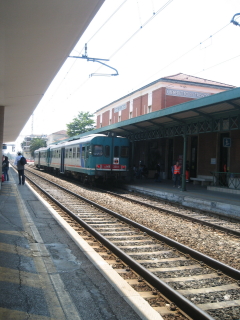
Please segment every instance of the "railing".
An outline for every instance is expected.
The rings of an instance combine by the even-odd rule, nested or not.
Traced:
[[[239,189],[240,191],[240,173],[222,172],[212,172],[213,176],[213,185],[215,186],[233,189]]]

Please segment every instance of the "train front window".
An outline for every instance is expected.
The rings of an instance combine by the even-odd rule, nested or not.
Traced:
[[[119,157],[119,146],[115,146],[114,149],[114,157]]]
[[[129,157],[129,147],[127,146],[121,146],[121,155],[119,156],[124,157],[126,158]]]
[[[105,147],[105,153],[104,151],[105,157],[109,157],[110,155],[110,147],[111,146],[107,145]]]
[[[102,156],[103,154],[103,146],[101,145],[93,145],[93,156]]]

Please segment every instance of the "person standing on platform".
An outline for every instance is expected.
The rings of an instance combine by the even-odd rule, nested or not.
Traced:
[[[160,162],[159,162],[156,167],[155,182],[161,182],[161,166]]]
[[[25,182],[24,167],[25,166],[20,163],[20,158],[21,160],[22,156],[21,152],[18,152],[18,154],[16,158],[15,157],[15,161],[14,164],[17,165],[19,180],[19,185],[24,185]]]
[[[176,187],[178,184],[178,188],[180,188],[180,181],[181,171],[181,167],[178,161],[177,161],[175,165],[173,167],[174,180],[174,184],[173,187]]]
[[[8,158],[6,155],[5,158],[2,163],[2,171],[4,175],[4,179],[5,181],[9,181],[9,174],[8,176],[9,164]]]

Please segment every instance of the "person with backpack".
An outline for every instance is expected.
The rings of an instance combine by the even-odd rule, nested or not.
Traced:
[[[19,180],[19,185],[24,185],[25,181],[24,168],[25,163],[26,165],[26,159],[22,156],[21,152],[18,152],[18,154],[16,158],[15,157],[15,161],[14,164],[17,165]]]

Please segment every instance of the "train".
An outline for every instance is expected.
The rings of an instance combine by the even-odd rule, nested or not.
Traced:
[[[112,135],[94,134],[90,134],[78,139],[55,144],[35,150],[34,155],[34,165],[39,169],[44,169],[57,174],[61,174],[74,177],[83,182],[87,181],[92,182],[99,180],[104,181],[112,179],[123,179],[128,176],[129,168],[129,142],[127,138]]]

